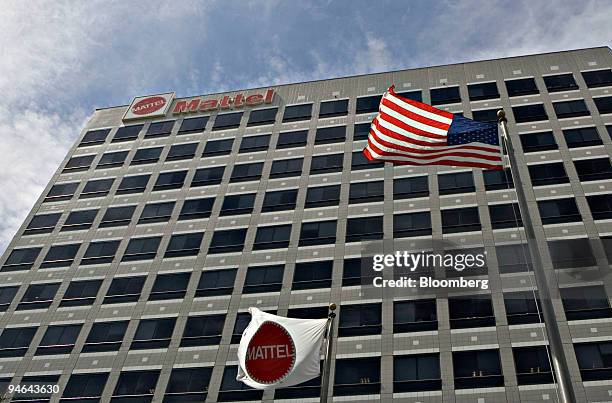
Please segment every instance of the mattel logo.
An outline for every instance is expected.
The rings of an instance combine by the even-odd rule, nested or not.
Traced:
[[[213,111],[219,109],[239,108],[245,106],[254,106],[262,104],[272,104],[275,93],[273,89],[269,89],[262,93],[258,93],[247,95],[243,93],[238,93],[233,97],[231,97],[226,95],[219,99],[208,99],[206,100],[198,98],[177,101],[172,111],[173,114],[178,114]]]
[[[122,120],[127,120],[154,117],[165,116],[171,103],[172,103],[175,94],[173,93],[167,93],[148,96],[135,97],[125,114]]]

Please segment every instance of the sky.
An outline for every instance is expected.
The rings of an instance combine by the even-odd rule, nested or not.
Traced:
[[[129,104],[134,96],[175,91],[179,97],[318,79],[596,46],[610,46],[612,37],[612,2],[608,0],[531,1],[457,0],[451,1],[416,0],[408,1],[284,1],[214,0],[198,2],[142,1],[39,1],[31,2],[4,0],[0,17],[0,219],[0,254],[4,251],[95,108]]]

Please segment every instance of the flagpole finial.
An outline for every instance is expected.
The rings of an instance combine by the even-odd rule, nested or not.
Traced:
[[[329,310],[334,311],[336,310],[337,306],[335,303],[331,303],[329,306]]]
[[[507,122],[507,117],[506,119],[505,111],[502,109],[501,109],[497,111],[497,114],[498,122]]]

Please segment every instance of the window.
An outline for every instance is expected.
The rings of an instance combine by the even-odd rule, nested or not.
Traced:
[[[154,186],[153,191],[167,190],[172,189],[179,189],[182,187],[188,171],[175,171],[173,172],[164,172],[160,173]]]
[[[173,211],[175,204],[174,200],[171,202],[153,203],[145,205],[143,210],[138,221],[138,224],[151,223],[165,222],[169,221]]]
[[[432,89],[430,91],[431,105],[436,105],[457,103],[461,102],[459,87],[455,86],[456,87],[447,87]]]
[[[170,241],[164,254],[164,258],[192,256],[198,255],[203,236],[203,232],[198,233],[180,234],[175,234],[171,236]]]
[[[247,125],[248,126],[263,125],[272,124],[275,122],[278,108],[270,108],[266,109],[253,110],[250,112],[249,119]]]
[[[427,212],[422,212],[399,214],[393,215],[394,238],[408,237],[430,235],[432,234],[431,221],[430,212],[426,211]]]
[[[263,390],[254,389],[241,382],[236,379],[238,370],[238,366],[225,366],[220,388],[217,399],[220,402],[230,402],[247,400],[248,401],[261,401],[263,396]]]
[[[575,201],[572,197],[567,199],[558,199],[539,201],[537,202],[542,222],[543,225],[570,222],[583,221]]]
[[[567,320],[578,320],[602,318],[608,318],[612,316],[612,310],[604,287],[600,285],[594,286],[575,287],[567,288],[561,288],[560,292]]]
[[[569,180],[562,162],[556,162],[556,163],[532,165],[528,166],[531,182],[533,186],[539,186],[569,183]]]
[[[128,225],[135,210],[136,206],[123,206],[119,207],[108,207],[99,225],[100,228],[107,227],[111,227]]]
[[[312,187],[307,189],[307,193],[306,197],[305,208],[321,207],[325,206],[338,205],[340,196],[340,185],[331,185],[329,186]]]
[[[330,154],[317,156],[313,156],[311,164],[310,173],[311,175],[334,172],[341,172],[343,164],[343,153],[337,154]]]
[[[348,99],[344,99],[346,100],[341,100],[322,102],[320,104],[319,118],[323,118],[337,116],[342,116],[348,114]]]
[[[258,227],[253,248],[255,250],[285,248],[289,247],[289,243],[291,231],[291,224],[287,224],[285,225],[279,225],[262,227]]]
[[[332,244],[336,242],[336,220],[328,220],[330,221],[314,222],[308,222],[302,223],[300,234],[299,246],[304,246],[328,244]]]
[[[505,168],[504,170],[483,170],[483,177],[486,191],[492,190],[507,189],[514,188],[514,185],[511,172],[509,168]]]
[[[104,169],[117,167],[121,167],[124,163],[128,155],[129,151],[118,151],[116,152],[112,152],[104,153],[97,164],[96,169]]]
[[[194,176],[190,186],[192,187],[207,186],[219,184],[221,183],[224,171],[224,165],[219,167],[205,168],[197,169]]]
[[[270,135],[259,135],[257,136],[251,136],[243,137],[240,145],[239,152],[240,153],[252,152],[263,151],[267,150],[269,146]]]
[[[602,87],[612,85],[612,69],[602,69],[604,70],[586,71],[581,73],[587,85],[587,87],[591,88]]]
[[[330,127],[317,128],[315,138],[315,144],[326,144],[331,143],[342,142],[346,140],[346,126],[336,126]]]
[[[215,120],[212,130],[216,130],[231,129],[239,127],[242,118],[243,112],[237,112],[235,113],[218,114]]]
[[[185,144],[180,144],[172,145],[166,158],[166,161],[171,161],[188,159],[192,159],[195,155],[196,150],[199,143],[187,143]]]
[[[297,290],[323,288],[330,288],[332,283],[332,273],[333,261],[317,261],[315,262],[306,262],[296,263],[293,277],[292,290]]]
[[[88,155],[86,156],[78,156],[70,158],[63,170],[63,172],[73,172],[84,171],[88,170],[96,155]]]
[[[599,97],[593,98],[593,100],[600,114],[607,114],[612,113],[612,97],[608,96],[609,97]]]
[[[129,323],[129,320],[119,321],[98,322],[94,323],[89,333],[82,350],[83,353],[90,352],[118,351],[120,347]]]
[[[98,179],[88,181],[82,191],[79,197],[81,199],[86,198],[90,198],[106,196],[109,192],[112,185],[115,179]]]
[[[206,400],[208,388],[213,369],[209,367],[202,367],[200,368],[173,368],[171,374],[164,396],[164,403],[181,403],[187,401],[198,401],[202,402]]]
[[[361,97],[357,98],[356,105],[356,113],[358,114],[365,113],[378,112],[379,106],[383,95],[374,95],[376,96]]]
[[[220,140],[211,140],[206,143],[202,156],[203,157],[215,156],[222,155],[227,155],[231,153],[232,147],[235,139],[222,139]]]
[[[369,357],[365,358],[336,359],[333,396],[360,395],[371,395],[380,393],[381,388],[380,381],[380,357]]]
[[[516,123],[521,123],[537,121],[548,120],[548,116],[542,104],[536,104],[532,105],[518,106],[511,107],[515,118]]]
[[[578,268],[581,267],[596,266],[596,260],[591,245],[591,241],[587,238],[579,238],[575,239],[566,239],[562,240],[548,241],[548,246],[553,266],[556,269]]]
[[[358,336],[380,334],[382,329],[381,303],[374,303],[372,304],[364,304],[342,305],[340,311],[338,333],[338,337],[351,336]]]
[[[44,391],[47,393],[35,393],[36,389],[32,390],[27,388],[35,388],[38,386],[59,384],[60,375],[35,375],[33,376],[24,376],[20,382],[20,386],[24,388],[22,394],[16,394],[10,401],[14,403],[21,402],[50,402],[53,395],[52,391]]]
[[[364,140],[368,138],[371,125],[371,123],[355,123],[354,128],[353,141]]]
[[[512,325],[533,323],[537,323],[541,321],[540,317],[541,307],[539,307],[540,301],[536,297],[532,291],[522,291],[520,292],[514,292],[504,293],[504,302],[508,324]]]
[[[252,214],[253,206],[256,194],[252,193],[253,194],[246,194],[228,195],[224,198],[220,214],[222,216],[233,215],[248,214]]]
[[[475,189],[472,172],[458,172],[460,173],[438,174],[438,182],[440,195],[475,192]]]
[[[583,381],[588,381],[607,380],[612,379],[612,341],[600,341],[602,342],[580,343],[574,344],[574,349],[579,366],[581,375]]]
[[[188,317],[182,337],[180,347],[188,347],[210,345],[219,345],[220,343],[225,321],[225,314],[217,314],[219,315],[197,316]]]
[[[76,374],[72,373],[62,395],[62,402],[69,401],[100,401],[105,386],[109,375],[108,373],[90,373]]]
[[[249,181],[260,180],[263,166],[264,162],[260,162],[256,163],[251,163],[235,165],[231,175],[230,182],[240,182]]]
[[[473,120],[480,122],[491,123],[496,123],[498,122],[497,113],[498,109],[488,109],[486,110],[476,110],[472,111],[472,114]]]
[[[141,193],[145,191],[147,185],[151,175],[145,174],[146,175],[125,176],[122,180],[115,194],[126,194]]]
[[[554,136],[552,132],[543,132],[539,133],[535,133],[525,134],[519,136],[524,153],[544,151],[549,150],[555,150],[559,148],[555,140]]]
[[[91,130],[86,133],[80,142],[78,147],[98,145],[104,143],[111,129],[99,129],[95,130]]]
[[[135,140],[138,136],[144,125],[140,124],[138,125],[133,125],[129,126],[119,127],[114,136],[111,142],[117,142]]]
[[[162,137],[170,135],[170,134],[176,121],[172,120],[170,121],[154,122],[150,124],[145,135],[145,138],[158,137]]]
[[[451,329],[457,329],[478,327],[495,326],[495,317],[493,313],[493,309],[490,296],[481,295],[473,297],[448,297],[449,313]]]
[[[103,301],[103,304],[118,303],[134,302],[138,301],[146,278],[146,276],[139,276],[135,277],[128,277],[114,278]]]
[[[23,234],[24,235],[31,235],[47,233],[51,233],[58,221],[62,213],[53,213],[51,214],[44,214],[36,215],[32,218]]]
[[[356,203],[377,202],[384,200],[384,181],[377,181],[375,182],[372,181],[368,182],[354,182],[350,184],[349,195],[349,203],[352,204]]]
[[[522,227],[523,225],[518,205],[517,203],[511,203],[507,204],[503,204],[489,205],[489,212],[491,219],[492,229],[498,229]]]
[[[182,122],[178,132],[178,135],[193,133],[199,132],[203,132],[207,123],[209,119],[209,116],[200,117],[185,119]]]
[[[442,383],[440,369],[439,353],[431,354],[417,354],[393,357],[393,393],[404,392],[413,392],[437,390],[441,390]]]
[[[237,269],[224,269],[222,270],[207,270],[202,273],[199,280],[195,296],[198,297],[202,297],[224,295],[232,295]]]
[[[244,246],[244,242],[247,230],[245,227],[241,229],[236,229],[215,231],[212,238],[208,252],[210,254],[242,251]]]
[[[300,176],[302,172],[303,162],[303,158],[295,158],[291,159],[287,159],[277,160],[273,161],[270,173],[270,178],[278,178],[285,177]]]
[[[161,235],[156,237],[136,238],[131,238],[121,261],[129,261],[153,259],[156,256],[157,250],[161,240]]]
[[[542,77],[547,88],[548,92],[555,92],[573,90],[579,89],[576,83],[574,79],[573,74],[569,73],[565,74],[562,74]]]
[[[360,242],[370,240],[383,239],[383,216],[377,217],[349,218],[347,220],[346,235],[346,242]]]
[[[568,147],[570,148],[574,148],[592,146],[602,145],[603,143],[598,133],[596,128],[592,127],[587,127],[585,128],[569,129],[563,130],[563,134]]]
[[[444,233],[451,233],[475,231],[480,231],[481,226],[477,207],[468,207],[466,208],[442,210],[442,227]]]
[[[414,90],[416,91],[397,92],[396,95],[405,98],[413,100],[418,102],[422,102],[422,94],[420,90]]]
[[[284,112],[283,118],[283,122],[290,122],[302,120],[308,120],[311,118],[312,108],[312,104],[304,104],[300,105],[294,105],[286,106]]]
[[[11,271],[26,270],[30,269],[37,258],[42,248],[38,247],[33,248],[26,248],[16,249],[12,250],[10,254],[4,263],[1,269],[2,272]]]
[[[19,286],[5,286],[0,288],[0,312],[6,312],[14,298],[17,293]]]
[[[140,321],[133,340],[130,346],[130,350],[160,348],[166,348],[169,346],[171,337],[175,326],[176,318],[165,318],[161,319],[141,319]]]
[[[582,182],[608,179],[612,179],[612,166],[609,158],[594,158],[596,159],[575,160],[574,164],[580,180]]]
[[[506,273],[525,272],[531,269],[531,259],[529,250],[526,244],[512,244],[508,245],[504,245],[496,246],[496,251],[499,269],[501,273]]]
[[[296,308],[292,308],[288,310],[287,317],[291,318],[306,319],[319,319],[323,318],[328,317],[329,311],[328,306],[314,306],[316,307]]]
[[[247,273],[243,289],[244,294],[271,292],[279,292],[281,289],[284,269],[284,265],[274,265],[270,266],[249,267]]]
[[[74,324],[70,325],[57,325],[48,327],[36,351],[35,355],[44,355],[69,354],[73,349],[82,326],[82,324]]]
[[[93,223],[99,210],[95,209],[91,210],[71,211],[61,229],[61,231],[65,231],[80,230],[89,229]]]
[[[486,83],[472,84],[468,85],[468,92],[470,101],[475,101],[489,99],[495,99],[500,98],[500,96],[496,82],[490,82]]]
[[[262,208],[262,212],[269,212],[276,211],[291,210],[295,209],[298,190],[296,189],[273,191],[266,192]]]
[[[62,245],[55,245],[51,246],[44,259],[39,268],[65,267],[70,266],[73,262],[75,257],[81,245],[82,244],[66,244]]]
[[[53,185],[45,197],[44,202],[55,201],[62,201],[71,199],[75,192],[79,184],[77,181],[73,183],[67,183],[57,184]]]
[[[483,388],[503,386],[504,382],[503,378],[498,350],[478,350],[474,351],[457,351],[452,353],[453,358],[454,380],[455,389],[464,389]]]
[[[149,301],[175,299],[184,298],[191,274],[189,271],[184,273],[179,273],[159,274],[156,278],[151,292],[149,296]]]
[[[129,401],[136,401],[139,403],[151,402],[154,394],[160,371],[158,370],[151,370],[149,371],[122,371],[113,393],[113,398],[111,399],[111,403]],[[130,400],[121,399],[117,399],[117,397],[124,397]]]
[[[424,299],[422,300],[398,301],[393,301],[393,333],[413,332],[434,330],[438,329],[436,299]]]
[[[604,195],[595,195],[586,197],[592,214],[594,219],[597,220],[608,219],[612,218],[612,197],[609,193]]]
[[[91,280],[71,281],[60,303],[60,307],[67,307],[80,306],[93,305],[103,280]]]
[[[362,276],[362,258],[350,258],[344,260],[343,265],[343,269],[342,286],[352,286],[364,284],[371,284],[372,282],[370,276]],[[371,271],[371,261],[364,264],[364,271],[369,270]]]
[[[352,153],[351,166],[351,171],[366,169],[384,168],[384,162],[375,162],[368,160],[365,156],[362,151],[357,151]]]
[[[98,264],[105,263],[110,263],[114,258],[116,252],[120,243],[120,240],[113,240],[109,241],[103,241],[91,242],[88,247],[82,259],[81,260],[80,265]]]
[[[18,306],[17,305],[17,310],[42,309],[48,308],[51,304],[60,285],[60,283],[48,283],[46,284],[33,284],[29,285]]]
[[[553,383],[553,379],[548,355],[546,346],[530,346],[528,347],[514,347],[513,350],[518,385],[528,385]]]
[[[151,148],[138,149],[135,154],[130,164],[131,165],[140,165],[153,163],[157,163],[160,157],[163,147],[155,147]]]
[[[526,95],[539,94],[539,91],[536,85],[534,78],[526,78],[522,79],[510,80],[504,81],[508,92],[509,97],[521,96]]]
[[[553,106],[558,119],[566,118],[584,116],[590,115],[590,113],[584,101],[585,100],[574,100],[570,101],[554,102]]]
[[[276,147],[276,149],[292,148],[297,147],[303,147],[307,145],[307,140],[308,130],[302,130],[298,131],[286,132],[281,132],[279,135]]]
[[[24,357],[31,342],[38,328],[39,327],[20,327],[18,328],[4,328],[0,335],[0,357]]]
[[[209,198],[193,199],[185,200],[179,215],[178,220],[198,219],[210,217],[215,198],[213,197]]]
[[[427,176],[422,176],[420,177],[415,177],[394,179],[393,184],[393,190],[394,200],[422,197],[429,197],[428,180]]]

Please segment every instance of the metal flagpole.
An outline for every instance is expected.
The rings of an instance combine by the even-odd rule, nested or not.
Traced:
[[[556,319],[552,302],[546,274],[543,269],[542,257],[537,246],[535,232],[529,211],[526,197],[518,169],[518,165],[512,144],[510,140],[507,128],[507,121],[504,110],[498,110],[497,115],[510,164],[510,168],[514,183],[523,224],[533,265],[533,270],[539,296],[542,314],[548,338],[554,373],[558,386],[558,391],[562,403],[572,403],[576,402],[575,394]]]
[[[331,303],[329,306],[328,324],[326,342],[326,350],[323,369],[322,378],[321,390],[320,395],[320,403],[327,403],[328,399],[329,387],[330,383],[331,357],[332,350],[333,332],[333,325],[334,319],[336,315],[335,311],[337,307],[335,303]]]

